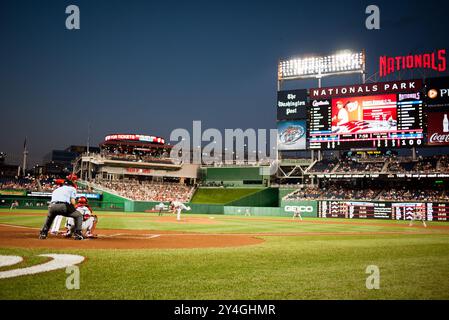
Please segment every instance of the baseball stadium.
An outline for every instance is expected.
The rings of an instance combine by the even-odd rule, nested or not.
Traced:
[[[278,103],[286,96],[304,100],[292,105],[305,106],[304,110],[287,115],[283,106],[278,108],[278,127],[289,126],[278,130],[278,147],[276,160],[246,158],[208,164],[194,164],[186,157],[173,159],[172,147],[161,137],[139,134],[108,134],[95,153],[83,152],[72,163],[72,173],[69,178],[77,185],[77,198],[89,203],[90,215],[95,216],[95,226],[84,230],[93,236],[74,242],[66,232],[67,222],[60,223],[44,241],[38,237],[53,192],[66,177],[35,176],[16,179],[1,178],[0,242],[3,264],[0,272],[1,298],[16,299],[75,298],[128,299],[447,299],[449,248],[449,191],[449,156],[443,153],[448,122],[438,97],[429,97],[429,92],[447,90],[449,77],[366,84],[364,88],[392,88],[381,96],[341,97],[327,96],[318,100],[311,96],[314,88],[278,92]],[[49,253],[80,256],[79,266],[82,277],[82,288],[75,292],[65,289],[65,271],[50,264],[59,258],[45,255]],[[367,290],[365,283],[367,266],[379,266],[382,290]],[[355,105],[344,125],[337,124],[339,103]],[[305,144],[302,154],[294,144]],[[175,201],[183,204],[177,215]],[[270,166],[277,164],[277,170],[271,175]],[[358,115],[363,114],[363,120],[351,120]]]
[[[219,129],[205,129],[196,133],[197,120],[203,115],[219,118],[240,108],[215,111],[207,82],[200,99],[208,104],[201,110],[191,90],[187,93],[173,85],[158,96],[161,87],[145,82],[149,75],[140,70],[142,42],[127,53],[123,69],[115,64],[122,59],[122,48],[113,47],[116,38],[97,37],[86,56],[96,51],[95,42],[116,49],[103,51],[103,60],[72,72],[77,84],[70,82],[65,95],[52,88],[65,81],[55,76],[50,85],[52,94],[40,94],[42,84],[36,78],[36,92],[28,94],[40,104],[53,106],[26,114],[20,129],[25,133],[39,115],[49,119],[50,134],[42,134],[39,143],[66,148],[54,150],[43,157],[45,163],[30,166],[31,150],[44,153],[32,137],[27,136],[15,159],[6,151],[11,135],[2,134],[0,161],[0,300],[449,300],[449,78],[446,68],[446,48],[389,57],[380,57],[382,72],[368,72],[367,62],[379,57],[364,49],[338,50],[280,58],[295,47],[285,49],[272,60],[273,69],[250,73],[250,77],[271,79],[273,99],[267,102],[265,96],[247,98],[257,106],[263,99],[268,105],[272,130],[236,129],[243,117],[235,113],[235,123],[226,123],[226,139],[222,139]],[[58,109],[72,94],[75,86],[87,96],[84,110],[75,110],[69,100],[63,112]],[[154,120],[147,128],[143,124],[144,111],[131,106],[143,104]],[[165,74],[150,75],[165,85],[172,80]],[[182,108],[160,101],[182,97]],[[7,132],[10,113],[2,111],[2,125]],[[161,41],[172,49],[171,34],[168,30]],[[106,85],[110,79],[121,78],[120,88]],[[196,84],[195,75],[183,79],[183,85]],[[106,102],[97,100],[105,91],[114,98]],[[230,91],[244,91],[227,78]],[[108,108],[113,99],[123,106],[118,110]],[[266,116],[251,115],[251,121],[266,121]],[[129,24],[135,27],[147,23],[134,18]],[[135,92],[152,92],[144,98],[134,98]],[[22,88],[6,93],[19,99]],[[103,71],[106,76],[90,73],[90,68]],[[86,29],[98,24],[86,19]],[[187,71],[173,59],[176,70]],[[222,94],[223,103],[236,103]],[[113,63],[108,58],[110,51],[115,51]],[[97,28],[109,30],[107,25],[99,23]],[[134,86],[134,77],[145,84]],[[300,47],[303,52],[320,52]],[[129,40],[132,34],[120,31]],[[162,134],[167,127],[173,134]],[[45,125],[35,125],[40,132]]]

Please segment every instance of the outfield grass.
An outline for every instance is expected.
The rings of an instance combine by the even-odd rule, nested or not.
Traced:
[[[449,230],[431,229],[432,234],[369,234],[365,232],[401,230],[420,231],[426,229],[420,228],[412,229],[404,228],[404,221],[390,221],[366,221],[361,225],[342,224],[343,220],[327,220],[325,224],[316,224],[314,219],[294,223],[288,218],[217,216],[217,224],[207,225],[196,225],[165,223],[158,225],[158,229],[193,231],[212,233],[219,231],[226,232],[238,227],[240,232],[251,231],[281,233],[279,236],[260,236],[265,242],[255,245],[232,248],[187,249],[97,250],[49,250],[26,248],[0,248],[0,254],[24,256],[23,265],[32,265],[39,262],[38,253],[68,253],[84,255],[87,259],[81,266],[81,290],[69,290],[65,288],[66,273],[62,270],[31,276],[0,280],[0,299],[449,299]],[[150,214],[133,214],[132,218],[115,213],[104,213],[99,227],[138,228]],[[380,290],[368,290],[365,286],[366,277],[365,270],[368,265],[377,265],[380,270]],[[44,217],[0,216],[0,223],[40,226]],[[282,232],[336,232],[331,235],[321,235],[283,236]],[[358,235],[337,235],[346,231],[362,232]],[[435,222],[430,225],[448,225]],[[150,227],[156,226],[148,221]],[[208,217],[198,215],[191,217]]]
[[[209,221],[209,224],[181,223],[176,223],[174,214],[165,214],[164,217],[173,217],[167,221],[160,221],[155,213],[136,213],[98,212],[99,218],[97,229],[163,230],[168,231],[178,231],[212,233],[228,233],[232,234],[245,233],[255,234],[266,233],[300,233],[321,232],[328,233],[351,232],[429,232],[429,229],[403,228],[408,224],[404,221],[389,221],[369,220],[361,222],[352,220],[351,222],[362,223],[358,225],[344,224],[349,220],[335,219],[306,218],[302,223],[297,220],[293,221],[290,217],[249,217],[229,215],[212,215],[183,213],[182,217]],[[41,227],[45,220],[46,210],[20,210],[8,215],[0,215],[0,223],[20,225],[30,227]],[[428,225],[449,225],[441,222],[429,222]],[[28,216],[27,213],[38,213],[42,216]],[[0,210],[0,212],[11,213],[7,210]],[[441,231],[435,230],[436,234]]]
[[[229,188],[231,189],[223,188],[199,188],[195,193],[192,199],[191,203],[206,204],[225,204],[257,192],[262,190],[255,188]]]

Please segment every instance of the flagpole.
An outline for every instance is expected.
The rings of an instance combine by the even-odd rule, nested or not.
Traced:
[[[23,176],[27,175],[26,174],[27,162],[27,157],[28,153],[27,148],[27,137],[26,137],[24,142],[23,159],[23,166],[22,168],[23,172]]]
[[[88,130],[87,145],[87,155],[89,155],[90,143],[90,121],[88,124]]]

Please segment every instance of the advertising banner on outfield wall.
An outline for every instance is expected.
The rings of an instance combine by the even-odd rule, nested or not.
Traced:
[[[277,141],[278,145],[278,150],[282,151],[289,150],[306,150],[306,120],[299,120],[297,121],[281,121],[277,123],[277,129],[278,137]]]
[[[293,215],[293,213],[297,212],[298,209],[302,217],[317,217],[317,201],[286,201],[282,203],[282,208],[284,213]]]
[[[449,77],[440,77],[438,78],[430,78],[426,80],[425,93],[425,101],[429,110],[432,109],[442,107],[442,109],[449,108]]]
[[[26,192],[28,193],[26,195],[30,197],[42,197],[51,198],[52,194],[51,192],[41,192],[34,191],[30,192]],[[77,198],[81,197],[85,197],[89,199],[100,200],[101,198],[101,194],[91,193],[77,193],[76,196]]]
[[[0,190],[0,196],[26,196],[26,191],[24,190]]]
[[[302,89],[300,90],[278,91],[277,98],[277,120],[296,120],[307,119],[306,101],[307,102],[307,89]]]

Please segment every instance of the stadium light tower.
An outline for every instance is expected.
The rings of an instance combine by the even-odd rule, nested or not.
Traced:
[[[294,80],[312,78],[318,79],[318,87],[321,87],[321,78],[328,76],[354,74],[358,73],[362,75],[363,83],[365,83],[366,65],[365,50],[354,52],[349,50],[345,50],[331,55],[300,58],[292,58],[285,60],[280,60],[278,66],[278,91],[280,91],[282,82],[286,80]]]
[[[295,57],[284,60],[279,60],[278,67],[278,73],[277,90],[282,91],[282,82],[286,80],[295,80],[315,78],[318,80],[318,87],[321,88],[323,77],[332,76],[354,74],[362,74],[362,82],[365,83],[366,77],[366,57],[365,50],[358,51],[344,50],[330,55],[305,57]],[[311,155],[312,161],[315,157],[314,154],[314,150],[311,150]],[[318,151],[318,160],[321,160],[321,151]],[[279,150],[277,155],[279,158]]]

